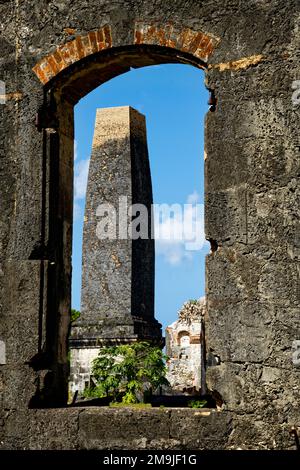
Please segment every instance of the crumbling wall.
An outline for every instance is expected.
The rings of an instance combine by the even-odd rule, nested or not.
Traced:
[[[299,108],[293,103],[293,84],[299,75],[299,11],[293,10],[294,2],[287,2],[285,13],[281,8],[282,2],[273,2],[257,15],[249,2],[247,22],[239,17],[238,25],[244,24],[245,31],[237,33],[240,38],[244,35],[245,41],[237,41],[234,57],[227,56],[211,65],[208,75],[208,86],[214,89],[217,100],[216,112],[207,114],[205,140],[207,158],[205,163],[206,177],[206,235],[217,247],[206,259],[207,288],[207,311],[206,326],[208,353],[216,356],[217,365],[207,368],[207,384],[210,389],[218,391],[227,409],[239,414],[241,426],[252,428],[251,438],[246,432],[245,445],[255,442],[266,442],[266,436],[272,434],[277,427],[299,426],[299,364],[293,360],[294,341],[299,338],[299,284],[299,196]],[[236,62],[237,52],[248,60]],[[256,31],[252,35],[250,24],[254,24],[255,17]]]
[[[207,68],[207,85],[212,91],[212,111],[207,114],[205,135],[206,199],[206,237],[211,240],[212,252],[207,259],[206,273],[208,310],[206,322],[207,364],[207,385],[219,398],[232,417],[231,423],[225,422],[226,438],[221,441],[224,448],[291,448],[294,444],[288,430],[292,425],[299,426],[299,364],[292,360],[299,335],[299,104],[293,96],[299,75],[299,2],[295,0],[246,1],[232,0],[166,2],[161,0],[141,1],[102,0],[92,1],[50,0],[18,2],[11,0],[0,3],[2,23],[0,43],[1,59],[1,79],[6,83],[5,104],[0,104],[0,202],[0,339],[6,346],[6,364],[0,364],[0,435],[4,448],[51,447],[62,429],[72,425],[72,414],[69,409],[60,414],[59,422],[50,410],[28,411],[28,406],[41,406],[43,402],[65,404],[67,371],[66,344],[69,320],[71,271],[70,265],[72,193],[73,104],[96,85],[135,66],[161,62],[186,62]],[[214,420],[208,430],[211,437],[207,444],[212,449],[220,421]],[[153,425],[144,413],[136,427],[148,429]],[[180,419],[186,424],[187,435],[191,435],[190,416],[183,411]],[[40,433],[39,442],[34,434],[46,424],[48,432]],[[22,427],[30,434],[31,444],[21,434]],[[94,427],[85,437],[91,443],[93,439]],[[118,432],[128,426],[122,419]],[[64,441],[65,449],[71,446],[70,441]],[[38,112],[37,128],[34,120]]]
[[[175,393],[183,392],[187,393],[206,392],[204,384],[205,382],[204,331],[204,327],[203,323],[204,319],[206,305],[204,297],[200,299],[192,301],[187,301],[183,306],[179,312],[178,319],[166,328],[166,353],[168,357],[167,366],[167,378],[170,384],[171,390]]]

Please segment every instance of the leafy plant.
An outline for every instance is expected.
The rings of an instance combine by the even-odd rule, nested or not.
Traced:
[[[80,311],[73,309],[71,309],[71,320],[70,318],[71,323],[72,323],[77,320],[80,316],[81,315]]]
[[[192,408],[201,408],[206,407],[204,406],[208,403],[207,402],[206,400],[191,400],[190,402],[189,400],[188,406]]]
[[[159,347],[154,346],[147,342],[134,342],[136,343],[107,347],[101,349],[97,358],[93,361],[92,368],[92,375],[96,382],[95,386],[86,389],[84,395],[90,397],[111,397],[113,402],[121,402],[125,405],[133,404],[142,401],[145,393],[162,385],[167,385],[165,360],[167,359]]]

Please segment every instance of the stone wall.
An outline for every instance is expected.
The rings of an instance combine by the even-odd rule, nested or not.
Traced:
[[[213,411],[191,410],[146,409],[140,410],[101,408],[89,407],[91,408],[78,408],[43,410],[28,410],[9,414],[6,419],[6,438],[4,443],[1,438],[0,449],[66,449],[74,450],[79,449],[127,449],[221,449],[226,447],[228,436],[231,431],[231,419],[230,414]]]
[[[207,114],[205,135],[206,207],[206,237],[211,240],[212,252],[207,258],[206,274],[207,300],[206,336],[207,352],[207,386],[223,398],[225,410],[217,416],[223,421],[228,412],[232,418],[228,443],[220,439],[222,446],[257,448],[289,448],[294,445],[288,432],[292,426],[299,427],[299,366],[292,362],[294,340],[299,340],[299,129],[300,107],[292,102],[293,84],[299,77],[299,0],[248,0],[181,1],[81,0],[30,0],[22,3],[9,0],[0,4],[2,23],[0,42],[1,77],[6,86],[5,104],[0,104],[0,248],[0,340],[5,343],[6,363],[0,365],[0,434],[3,447],[48,447],[58,442],[62,429],[71,429],[74,410],[60,410],[59,416],[50,410],[28,410],[28,406],[64,405],[67,397],[67,339],[69,328],[71,266],[73,153],[73,105],[96,86],[132,67],[170,62],[188,63],[205,69],[207,86],[212,90],[215,111]],[[207,446],[213,448],[221,425],[216,419],[208,430]],[[132,432],[154,427],[147,414],[141,416]],[[120,421],[119,436],[128,428],[128,422]],[[194,427],[186,426],[186,433],[191,440]],[[191,418],[185,409],[182,419],[187,424]],[[94,430],[85,435],[92,445]],[[39,440],[34,433],[41,429]]]
[[[274,426],[272,435],[258,423],[249,428],[247,421],[240,419],[230,412],[211,410],[173,409],[147,409],[143,410],[125,409],[114,409],[105,407],[71,408],[65,409],[29,410],[10,411],[5,414],[5,438],[3,432],[3,427],[0,426],[0,449],[42,449],[57,450],[68,449],[72,450],[133,449],[215,450],[228,449],[295,449],[295,443],[293,437],[289,434],[287,425],[280,425]]]

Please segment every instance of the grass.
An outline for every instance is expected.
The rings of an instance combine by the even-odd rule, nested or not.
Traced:
[[[147,403],[143,403],[127,404],[116,402],[111,402],[110,404],[109,402],[109,407],[118,408],[132,408],[139,409],[152,408],[152,405]]]

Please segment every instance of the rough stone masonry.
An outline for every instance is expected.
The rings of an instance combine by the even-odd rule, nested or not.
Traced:
[[[299,78],[300,5],[298,0],[206,0],[134,0],[29,0],[23,3],[10,0],[0,2],[1,31],[0,42],[0,79],[5,82],[5,97],[0,98],[0,338],[6,359],[0,363],[0,440],[2,448],[198,448],[295,449],[292,427],[299,433],[300,415],[298,344],[300,337],[299,232],[300,173],[299,140],[300,105],[294,98]],[[66,409],[68,372],[67,348],[70,325],[70,308],[74,124],[73,107],[82,97],[102,83],[135,67],[172,62],[187,64],[206,70],[206,85],[211,91],[213,105],[205,120],[205,233],[213,249],[206,262],[206,373],[208,389],[219,393],[223,401],[223,411],[196,413],[192,410],[147,411]],[[46,406],[61,407],[50,411]]]
[[[89,380],[91,373],[91,361],[97,356],[101,346],[144,340],[154,341],[160,345],[162,341],[161,325],[154,319],[154,241],[151,237],[151,218],[152,188],[146,137],[146,125],[144,116],[131,107],[115,107],[97,110],[91,159],[89,168],[83,234],[81,310],[81,316],[72,327],[70,343],[71,349],[71,365],[70,390],[82,392]],[[131,225],[133,215],[137,222],[144,216],[143,223],[146,238],[133,239]],[[147,214],[140,213],[141,203],[147,210]]]

